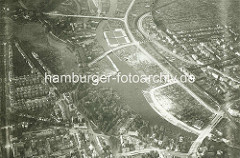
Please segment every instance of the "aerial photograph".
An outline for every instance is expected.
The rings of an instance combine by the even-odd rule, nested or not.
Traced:
[[[240,0],[0,0],[0,158],[240,158],[240,6]]]

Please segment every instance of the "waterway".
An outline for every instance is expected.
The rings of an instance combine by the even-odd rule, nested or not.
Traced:
[[[138,83],[128,83],[130,82],[124,83],[119,83],[116,81],[112,81],[109,83],[102,84],[102,86],[106,87],[111,88],[116,91],[121,98],[122,101],[136,113],[142,116],[143,119],[149,121],[150,124],[155,125],[161,125],[165,126],[167,131],[171,134],[176,134],[176,132],[179,133],[190,136],[191,134],[177,127],[176,127],[168,122],[154,111],[145,98],[142,92],[148,88],[148,84]],[[122,75],[127,75],[131,73],[133,75],[137,75],[139,74],[130,67],[126,62],[119,60],[119,59],[115,54],[111,54],[110,56],[113,61],[118,68]]]

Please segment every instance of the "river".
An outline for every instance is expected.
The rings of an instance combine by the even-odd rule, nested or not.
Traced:
[[[121,98],[122,101],[136,113],[142,116],[143,119],[149,121],[150,124],[155,125],[161,125],[165,126],[167,131],[173,134],[173,133],[177,134],[175,132],[190,136],[189,133],[177,127],[176,127],[168,122],[156,113],[149,104],[143,95],[142,92],[148,88],[148,84],[138,83],[128,83],[130,82],[124,83],[117,83],[117,81],[111,81],[110,83],[106,83],[101,85],[101,86],[109,88],[111,88],[116,91]],[[118,68],[120,73],[126,75],[130,74],[135,75],[140,75],[135,71],[134,71],[132,67],[128,66],[126,62],[119,60],[119,59],[115,54],[111,54],[110,56],[113,61]]]

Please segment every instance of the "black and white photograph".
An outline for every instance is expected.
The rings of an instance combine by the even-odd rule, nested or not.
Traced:
[[[240,158],[240,0],[0,0],[0,158]]]

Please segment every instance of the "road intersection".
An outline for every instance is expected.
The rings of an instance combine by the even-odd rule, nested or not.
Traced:
[[[136,0],[132,0],[132,1],[129,6],[124,17],[124,18],[105,17],[95,16],[73,15],[69,15],[53,13],[44,13],[45,15],[54,16],[68,17],[87,18],[93,18],[107,20],[119,20],[123,22],[128,35],[132,42],[128,44],[121,45],[105,52],[105,53],[98,57],[93,61],[89,64],[89,67],[93,66],[96,63],[113,52],[124,48],[130,46],[135,46],[157,65],[164,71],[170,73],[168,74],[172,74],[167,68],[158,61],[141,46],[141,43],[136,40],[132,32],[128,23],[129,14]],[[177,155],[171,154],[173,152],[167,151],[170,155],[171,155],[183,157],[187,157],[189,155],[193,155],[195,154],[202,143],[202,142],[206,137],[211,135],[210,133],[214,128],[221,120],[223,117],[223,112],[214,110],[208,105],[200,98],[186,86],[182,83],[178,81],[177,84],[179,85],[198,101],[202,105],[210,111],[217,115],[215,117],[208,126],[204,129],[200,131],[190,127],[184,126],[184,128],[182,124],[182,128],[186,130],[189,130],[198,135],[198,137],[192,145],[188,153],[186,154],[178,153]],[[175,54],[167,48],[163,46],[159,43],[158,42],[153,40],[152,42],[159,48],[163,50],[172,55],[178,59],[186,63],[190,64],[197,65],[197,63],[192,61],[189,61]],[[148,39],[149,37],[147,33],[143,30],[142,24],[143,20],[147,17],[150,16],[150,13],[145,14],[139,18],[138,23],[138,28],[143,35]],[[125,153],[125,156],[132,155],[140,153],[146,153],[154,150],[159,152],[160,153],[164,153],[164,150],[156,149],[150,148],[152,149],[145,149],[141,151],[133,151],[129,153]],[[154,91],[157,89],[155,88],[151,90],[150,91],[151,97],[153,100],[154,104],[158,104],[154,95]],[[176,120],[171,121],[171,119],[166,120],[172,123],[176,122]],[[180,124],[180,127],[182,123],[181,123],[177,125],[179,126]],[[166,114],[168,114],[167,111]]]

